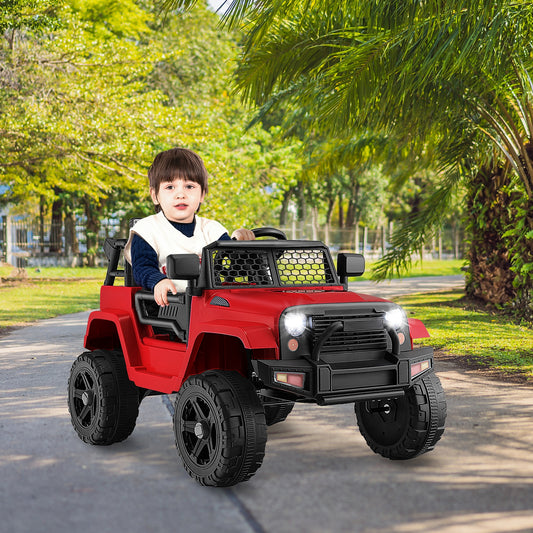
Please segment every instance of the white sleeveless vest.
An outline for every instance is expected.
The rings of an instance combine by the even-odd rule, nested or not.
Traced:
[[[160,272],[165,273],[166,259],[168,255],[191,253],[201,255],[203,247],[219,239],[227,230],[219,222],[201,217],[196,216],[196,223],[193,237],[188,237],[172,226],[161,211],[155,215],[151,215],[138,221],[130,230],[129,238],[124,250],[124,256],[131,265],[131,245],[133,234],[139,235],[154,249],[158,256]],[[187,286],[187,280],[172,280],[178,291],[183,292]]]

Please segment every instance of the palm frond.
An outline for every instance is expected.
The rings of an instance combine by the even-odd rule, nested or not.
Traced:
[[[442,224],[442,215],[450,205],[453,197],[462,179],[462,174],[457,167],[445,175],[442,183],[426,201],[420,211],[410,215],[402,225],[394,232],[390,242],[391,248],[373,268],[373,280],[383,280],[389,278],[396,274],[400,275],[409,270],[412,264],[414,253],[421,253],[425,244]]]

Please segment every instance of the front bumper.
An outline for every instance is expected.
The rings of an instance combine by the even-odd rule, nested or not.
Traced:
[[[294,397],[294,399],[313,401],[321,405],[348,403],[364,400],[395,397],[402,396],[410,386],[433,368],[433,347],[423,347],[407,351],[403,351],[396,355],[389,353],[382,359],[377,360],[373,358],[366,360],[360,352],[356,361],[340,362],[336,363],[304,357],[288,360],[252,360],[255,372],[266,388],[277,390],[282,397]],[[281,373],[302,373],[305,377],[302,388],[280,383],[275,378]],[[421,362],[423,370],[418,372]],[[417,372],[414,376],[413,369]]]

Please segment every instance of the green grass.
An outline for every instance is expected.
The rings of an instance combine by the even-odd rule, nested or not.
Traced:
[[[427,327],[431,337],[421,343],[444,349],[457,356],[462,356],[482,366],[507,373],[523,373],[529,380],[533,380],[533,328],[516,324],[511,319],[501,315],[473,309],[464,302],[461,290],[437,293],[412,295],[395,299],[405,308],[410,317],[421,319]]]
[[[0,276],[4,281],[0,286],[0,297],[2,304],[0,311],[0,334],[12,327],[26,325],[37,320],[54,317],[60,315],[74,313],[99,307],[99,291],[105,277],[106,269],[85,267],[77,268],[55,267],[29,268],[21,272],[10,266],[0,266]]]
[[[460,259],[454,260],[427,260],[413,264],[412,268],[407,272],[402,273],[402,276],[394,275],[393,278],[406,277],[417,277],[438,276],[464,274],[464,272],[460,269],[465,265],[464,260]],[[365,272],[363,276],[355,278],[350,278],[350,281],[367,280],[371,279],[373,262],[367,262]]]
[[[98,308],[99,302],[99,292],[104,277],[98,279],[89,280],[34,281],[28,280],[11,285],[11,284],[0,285],[0,297],[2,304],[0,311],[0,334],[8,327],[25,325],[36,320]]]
[[[26,268],[21,272],[10,266],[0,266],[0,278],[6,279],[24,277],[30,279],[72,279],[79,278],[104,280],[106,272],[106,268],[102,267],[52,267]]]

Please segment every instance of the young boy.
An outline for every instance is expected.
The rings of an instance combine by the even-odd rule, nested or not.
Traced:
[[[201,254],[202,248],[213,241],[231,239],[227,231],[219,222],[195,216],[208,191],[208,178],[207,171],[200,157],[189,149],[174,148],[157,154],[148,172],[150,194],[155,206],[156,214],[139,220],[130,231],[129,238],[124,251],[126,259],[132,264],[133,276],[137,284],[154,292],[155,301],[161,306],[168,306],[168,292],[175,294],[179,291],[185,291],[186,281],[168,279],[165,272],[166,257],[171,254],[186,253]],[[251,240],[256,239],[252,231],[242,228],[235,231],[231,236],[237,240]]]

